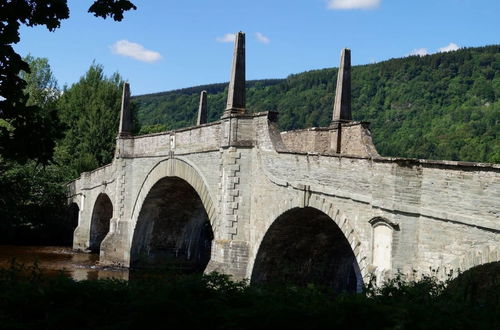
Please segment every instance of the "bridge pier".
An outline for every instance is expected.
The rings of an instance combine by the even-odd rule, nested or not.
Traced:
[[[212,252],[211,259],[204,273],[209,273],[214,271],[225,274],[231,275],[236,280],[241,280],[247,278],[247,271],[249,259],[249,243],[244,241],[230,240],[219,240],[214,240],[212,247]]]
[[[133,231],[131,220],[121,220],[116,218],[112,218],[109,232],[101,244],[99,259],[101,265],[106,265],[124,267],[130,267],[130,243],[128,239]]]

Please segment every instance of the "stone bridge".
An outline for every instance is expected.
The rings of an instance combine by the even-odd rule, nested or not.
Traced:
[[[227,107],[219,121],[206,123],[206,92],[201,95],[197,126],[154,134],[132,137],[129,105],[129,86],[125,83],[115,157],[112,163],[82,175],[69,185],[69,199],[78,216],[78,226],[74,233],[74,249],[99,252],[101,264],[128,267],[160,267],[171,264],[189,271],[207,272],[216,270],[239,278],[249,278],[253,283],[283,280],[299,283],[315,282],[332,286],[336,290],[358,291],[373,273],[380,280],[398,271],[417,276],[434,272],[439,278],[479,264],[500,260],[500,165],[380,157],[373,145],[367,123],[352,121],[350,101],[350,51],[343,49],[331,126],[279,133],[276,124],[277,114],[272,112],[252,113],[245,108],[245,34],[239,33],[236,38]]]

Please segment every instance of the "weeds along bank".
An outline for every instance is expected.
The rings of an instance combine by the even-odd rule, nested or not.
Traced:
[[[251,286],[244,282],[232,282],[228,276],[215,273],[202,276],[171,276],[163,278],[151,278],[133,282],[114,280],[84,281],[77,282],[64,278],[43,278],[35,267],[27,276],[21,276],[19,269],[1,270],[0,275],[0,329],[89,329],[127,329],[152,326],[165,328],[242,329],[273,329],[285,327],[291,329],[347,328],[354,329],[495,329],[500,323],[499,303],[500,283],[500,263],[496,262],[476,267],[462,274],[447,284],[438,282],[428,276],[416,282],[396,278],[378,289],[371,287],[362,294],[341,295],[333,296],[328,288],[313,286],[300,287],[283,285]]]

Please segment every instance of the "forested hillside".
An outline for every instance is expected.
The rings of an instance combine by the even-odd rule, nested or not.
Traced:
[[[486,47],[462,49],[457,51],[423,56],[413,56],[367,65],[352,67],[353,116],[355,120],[370,121],[375,144],[382,155],[420,158],[491,162],[500,162],[500,44]],[[327,126],[330,122],[336,82],[337,68],[312,71],[291,75],[285,79],[252,81],[247,82],[247,108],[254,112],[269,110],[279,111],[279,127],[284,130],[316,126]],[[208,90],[209,121],[217,120],[224,110],[226,97],[227,83],[194,87],[169,92],[137,96],[134,100],[138,108],[138,119],[141,125],[140,133],[145,133],[189,126],[195,123],[199,94],[203,90]]]

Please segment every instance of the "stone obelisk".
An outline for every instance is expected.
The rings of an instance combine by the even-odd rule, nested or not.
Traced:
[[[132,120],[130,106],[130,88],[129,83],[125,82],[123,88],[121,107],[120,121],[119,130],[119,137],[123,137],[130,136],[132,132]]]
[[[341,52],[341,59],[339,67],[336,88],[336,94],[334,104],[332,123],[333,124],[340,122],[346,122],[352,120],[351,108],[351,56],[350,49],[344,48]]]
[[[245,34],[242,32],[238,32],[235,39],[232,67],[229,85],[227,103],[226,108],[224,112],[223,117],[235,114],[244,114],[246,106],[245,93]]]
[[[200,95],[199,108],[198,110],[197,125],[205,124],[207,121],[207,93],[206,91],[202,91]]]

